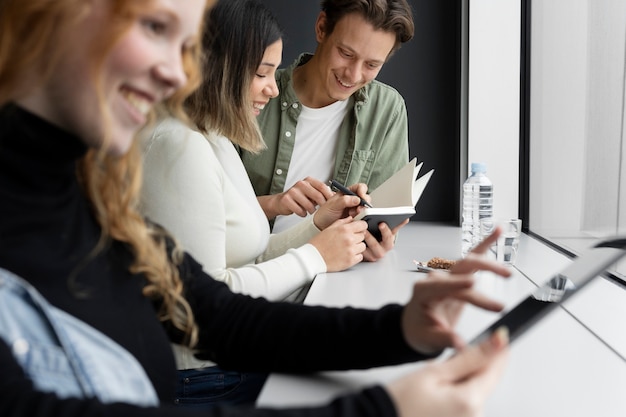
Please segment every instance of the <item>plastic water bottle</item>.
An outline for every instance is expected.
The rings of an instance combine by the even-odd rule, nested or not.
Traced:
[[[481,239],[480,226],[480,218],[493,217],[493,184],[486,175],[486,165],[482,163],[471,163],[471,175],[467,179],[463,185],[463,193],[462,202],[463,206],[462,217],[462,256],[465,257],[472,247],[476,245]]]

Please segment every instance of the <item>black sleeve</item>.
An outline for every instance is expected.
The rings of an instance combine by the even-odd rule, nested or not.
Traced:
[[[244,407],[217,407],[210,411],[196,411],[173,406],[154,408],[145,408],[122,403],[104,404],[94,399],[61,399],[52,394],[35,390],[30,380],[26,377],[18,363],[14,359],[8,346],[0,338],[0,412],[0,416],[5,417],[201,417],[263,417],[267,416],[278,417],[396,417],[395,408],[385,391],[379,387],[370,388],[359,393],[340,397],[325,406],[276,410],[268,409],[256,409]]]
[[[199,264],[187,257],[183,270],[187,294],[201,329],[199,345],[202,355],[212,358],[222,366],[245,370],[286,371],[301,372],[330,369],[361,368],[405,362],[423,358],[408,347],[403,339],[400,327],[401,306],[392,305],[377,311],[357,309],[332,309],[283,303],[273,303],[232,293],[227,286],[202,273]],[[15,360],[9,347],[0,338],[0,417],[190,417],[194,416],[217,417],[259,417],[263,416],[284,417],[396,417],[395,409],[385,390],[380,387],[373,387],[354,394],[342,396],[323,406],[275,410],[237,407],[218,407],[210,411],[199,412],[172,406],[162,406],[158,408],[144,408],[127,404],[104,404],[95,399],[59,398],[53,394],[38,391]]]
[[[223,367],[246,371],[285,372],[304,372],[329,370],[359,369],[404,363],[429,358],[414,351],[405,343],[401,328],[401,316],[403,307],[399,305],[389,305],[379,310],[316,307],[290,303],[276,303],[232,293],[226,285],[211,278],[202,272],[198,264],[189,257],[182,272],[189,301],[200,329],[200,339],[197,357],[214,361]]]

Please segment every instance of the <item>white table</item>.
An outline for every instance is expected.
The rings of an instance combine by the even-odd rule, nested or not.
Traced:
[[[598,278],[522,336],[512,345],[509,364],[497,388],[488,401],[485,412],[485,417],[531,417],[553,416],[584,417],[626,417],[626,290],[603,278]],[[432,257],[458,258],[460,254],[460,227],[412,222],[402,230],[394,250],[378,263],[363,263],[341,273],[320,274],[315,280],[305,300],[309,305],[376,307],[392,302],[406,302],[410,296],[412,284],[425,276],[415,270],[412,259],[426,261]],[[416,363],[361,371],[326,372],[303,376],[271,374],[257,402],[259,406],[284,407],[321,404],[342,393],[373,384],[383,383],[422,366]],[[482,272],[477,285],[482,291],[504,302],[508,309],[571,261],[530,237],[522,235],[518,260],[512,277],[506,280]],[[457,328],[462,337],[470,339],[495,320],[497,314],[484,312],[469,306],[464,312]]]

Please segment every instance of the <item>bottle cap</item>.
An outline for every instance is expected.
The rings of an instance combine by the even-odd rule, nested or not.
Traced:
[[[487,164],[481,163],[472,163],[471,166],[471,171],[474,173],[485,173],[487,172],[486,165]]]

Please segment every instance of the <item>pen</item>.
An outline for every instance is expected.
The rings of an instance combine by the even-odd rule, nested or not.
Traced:
[[[358,198],[358,195],[353,192],[340,183],[335,180],[330,180],[329,183],[330,187],[338,190],[345,195],[357,196]],[[360,205],[372,208],[371,204],[370,204],[362,198],[361,197]]]

